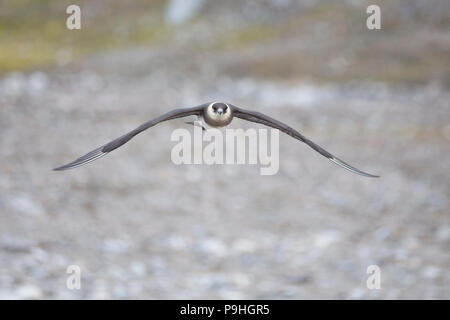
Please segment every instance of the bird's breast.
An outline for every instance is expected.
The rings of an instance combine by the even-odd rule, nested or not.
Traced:
[[[228,125],[232,121],[233,117],[233,116],[230,110],[227,111],[227,112],[220,115],[216,113],[206,112],[203,116],[204,119],[207,124],[212,127],[223,127]]]

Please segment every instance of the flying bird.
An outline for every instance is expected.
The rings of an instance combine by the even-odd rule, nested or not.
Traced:
[[[126,143],[138,134],[154,126],[159,123],[170,120],[194,115],[203,120],[208,126],[217,128],[226,126],[231,123],[234,117],[256,123],[265,125],[279,130],[300,141],[305,143],[313,149],[336,164],[354,173],[368,177],[380,177],[378,176],[364,172],[352,166],[333,155],[307,138],[299,132],[291,127],[277,120],[262,113],[243,109],[227,103],[219,102],[209,102],[195,107],[175,109],[144,123],[135,129],[96,149],[65,165],[52,169],[58,171],[65,170],[81,166],[93,161],[105,155]],[[193,122],[186,122],[192,125]]]

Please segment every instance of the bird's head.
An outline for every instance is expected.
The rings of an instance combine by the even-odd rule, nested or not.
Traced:
[[[228,104],[220,102],[214,102],[207,105],[204,112],[204,119],[208,125],[215,127],[222,127],[227,125],[231,122],[233,117],[232,110]]]

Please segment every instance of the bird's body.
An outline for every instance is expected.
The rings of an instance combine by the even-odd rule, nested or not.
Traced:
[[[231,104],[220,102],[210,102],[194,107],[189,108],[175,109],[144,123],[135,129],[104,145],[92,151],[70,163],[54,169],[58,171],[78,167],[95,160],[118,148],[143,131],[148,129],[161,122],[184,117],[194,115],[203,120],[208,126],[216,128],[224,127],[231,123],[234,117],[261,124],[277,129],[306,144],[319,153],[340,166],[352,172],[368,177],[379,177],[374,175],[364,172],[350,165],[336,157],[304,136],[296,130],[277,120],[259,112],[252,111],[239,108]],[[192,125],[193,122],[186,122]]]
[[[227,104],[219,102],[213,102],[208,105],[205,109],[202,117],[205,122],[210,126],[216,128],[224,127],[231,123],[233,119],[233,109],[227,106]]]

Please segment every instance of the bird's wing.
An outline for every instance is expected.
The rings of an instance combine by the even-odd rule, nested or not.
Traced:
[[[296,139],[305,143],[313,149],[333,162],[342,167],[352,172],[363,176],[370,177],[379,177],[379,176],[370,174],[362,171],[348,164],[342,160],[334,156],[330,153],[304,136],[298,131],[283,123],[262,113],[243,109],[233,106],[233,114],[237,117],[245,120],[262,124],[278,129]]]
[[[138,134],[148,129],[161,122],[174,119],[188,116],[193,115],[200,115],[205,105],[200,105],[195,107],[175,109],[155,118],[144,123],[138,127],[131,131],[100,147],[84,155],[77,159],[72,162],[54,169],[58,171],[65,170],[81,166],[88,163],[93,161],[103,156],[121,146]]]

